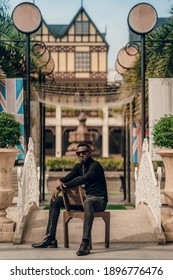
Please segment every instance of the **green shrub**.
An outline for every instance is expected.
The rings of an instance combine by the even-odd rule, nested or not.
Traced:
[[[20,126],[21,126],[19,122],[14,119],[16,118],[12,114],[4,112],[0,112],[0,148],[8,148],[13,147],[20,144],[21,129]]]
[[[79,162],[78,159],[74,158],[68,158],[64,157],[58,158],[50,157],[46,157],[46,169],[50,171],[65,170],[71,170],[75,164]],[[100,162],[104,169],[109,171],[122,170],[123,168],[123,159],[107,158],[97,158],[96,160]]]
[[[56,107],[52,105],[46,105],[45,110],[47,112],[56,112]]]
[[[122,170],[123,168],[123,159],[109,158],[98,158],[95,160],[98,160],[102,166],[103,166],[104,170],[112,171],[117,170]]]
[[[154,125],[153,132],[153,142],[154,146],[160,147],[169,148],[173,149],[173,115],[166,115],[162,117],[161,117],[159,121]]]
[[[62,169],[68,170],[72,169],[74,165],[78,162],[78,160],[74,158],[67,158],[63,157],[59,158],[51,157],[52,158],[46,157],[46,169],[51,171],[64,170]]]
[[[63,116],[76,117],[78,117],[80,113],[80,110],[79,109],[67,108],[62,108],[61,111]]]
[[[152,161],[154,170],[157,171],[157,168],[160,167],[164,167],[163,161]]]

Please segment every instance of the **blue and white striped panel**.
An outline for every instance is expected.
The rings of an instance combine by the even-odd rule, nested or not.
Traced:
[[[0,112],[6,111],[7,104],[6,103],[6,93],[5,88],[2,84],[0,91]]]
[[[5,87],[6,91],[6,101],[7,105],[6,107],[6,111],[15,115],[17,122],[18,120],[21,124],[22,135],[21,140],[21,145],[20,145],[17,147],[21,150],[21,154],[18,157],[19,160],[24,160],[25,156],[24,143],[24,110],[23,91],[23,79],[19,78],[15,79],[6,79]]]
[[[132,161],[133,163],[137,163],[139,162],[138,147],[138,142],[137,127],[135,123],[134,123],[132,127]]]

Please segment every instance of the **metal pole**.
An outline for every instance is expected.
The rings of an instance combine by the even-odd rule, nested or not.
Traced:
[[[141,36],[141,96],[141,111],[142,117],[141,115],[142,123],[142,144],[145,137],[145,127],[146,123],[145,106],[145,34],[144,34],[142,35]]]
[[[42,104],[41,101],[39,105],[40,117],[40,178],[39,183],[40,199],[40,203],[43,199],[42,194],[42,176],[43,172],[42,168],[43,164],[43,139],[42,134],[43,136],[43,126],[42,111]]]
[[[123,154],[124,158],[124,176],[123,174],[124,178],[123,190],[124,196],[124,201],[126,201],[126,110],[124,113],[124,126],[123,133],[124,131],[123,140],[123,150],[124,156]]]
[[[30,34],[26,34],[26,120],[25,126],[26,144],[26,151],[28,150],[28,146],[30,134]]]
[[[41,202],[45,200],[45,106],[40,101],[40,180],[39,184],[40,196],[40,202]],[[43,82],[43,75],[40,70],[39,77],[39,84],[41,85]]]
[[[43,190],[43,201],[45,201],[45,106],[42,106],[42,111],[43,125],[42,138],[43,136],[42,142],[43,146],[42,151],[43,155],[41,156],[43,156],[42,163],[43,164],[42,169],[42,174]]]
[[[130,204],[131,200],[131,183],[130,168],[130,132],[129,121],[128,119],[127,130],[127,173],[128,189],[127,187],[128,191],[128,201]]]

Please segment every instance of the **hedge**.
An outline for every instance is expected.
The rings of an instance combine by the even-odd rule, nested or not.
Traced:
[[[50,157],[46,157],[46,170],[50,171],[67,170],[71,170],[75,164],[79,162],[78,159],[72,158],[61,157],[61,158]],[[122,170],[123,168],[123,159],[107,158],[96,158],[96,160],[100,162],[104,169],[105,170],[109,171]]]

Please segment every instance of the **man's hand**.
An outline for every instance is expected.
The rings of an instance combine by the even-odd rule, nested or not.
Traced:
[[[64,185],[60,180],[59,178],[56,182],[56,187],[57,189],[63,187]]]
[[[63,189],[67,187],[63,184],[65,183],[63,183],[58,179],[56,182],[56,190],[53,191],[52,196],[52,200],[54,201],[57,195],[59,195],[60,192],[65,190]]]
[[[60,194],[59,193],[62,191],[59,189],[54,190],[52,193],[52,197],[51,198],[54,202],[56,197],[56,196]]]

